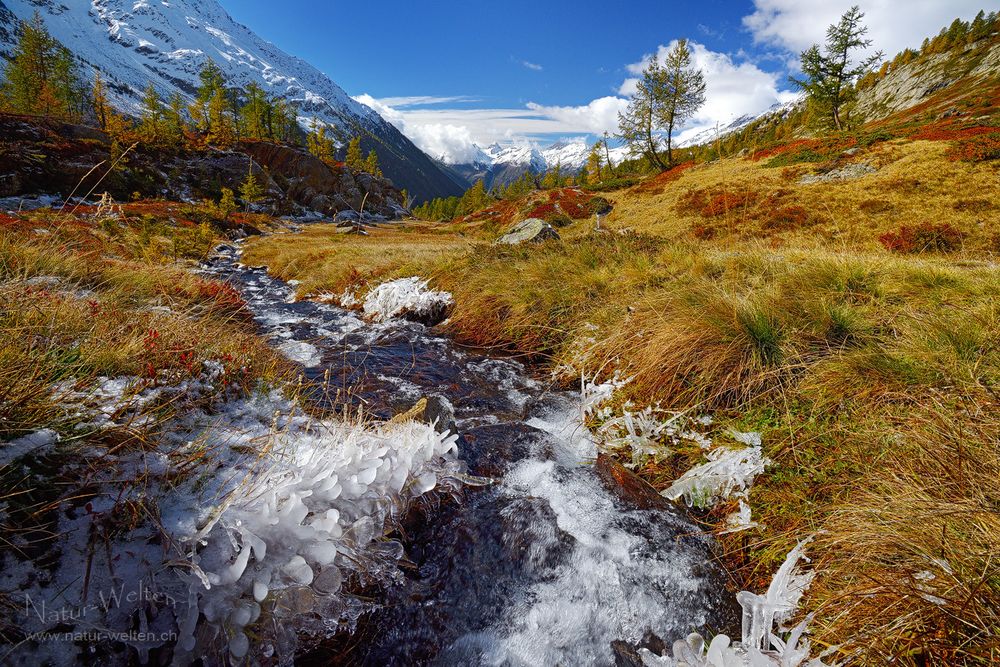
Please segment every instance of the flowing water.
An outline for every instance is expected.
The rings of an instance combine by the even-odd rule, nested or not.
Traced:
[[[221,251],[205,270],[231,282],[242,293],[262,329],[284,353],[303,364],[306,376],[350,392],[350,400],[371,414],[386,417],[412,406],[422,396],[440,396],[454,407],[462,457],[473,474],[496,479],[493,485],[468,489],[459,502],[428,503],[399,530],[406,549],[406,564],[393,576],[366,589],[370,609],[350,632],[341,632],[300,658],[303,664],[356,664],[565,665],[614,664],[612,641],[640,642],[650,632],[671,642],[695,631],[732,630],[736,617],[720,571],[712,564],[709,540],[679,510],[638,508],[608,488],[594,470],[595,445],[581,425],[577,395],[553,390],[531,376],[521,364],[465,350],[420,324],[402,321],[373,325],[340,308],[311,302],[292,302],[293,288],[259,269],[239,266],[236,249]]]

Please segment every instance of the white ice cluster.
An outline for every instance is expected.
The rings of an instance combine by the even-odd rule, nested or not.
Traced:
[[[603,404],[610,400],[615,392],[630,382],[632,378],[624,378],[616,371],[612,378],[601,383],[597,382],[596,377],[588,379],[586,374],[581,373],[580,379],[581,383],[581,410],[583,416],[593,413]]]
[[[246,656],[251,642],[244,629],[258,619],[265,604],[275,617],[320,613],[335,625],[339,591],[348,571],[364,571],[376,554],[402,557],[402,544],[381,540],[386,527],[412,500],[435,488],[444,479],[451,481],[461,474],[461,464],[455,460],[456,436],[440,434],[428,425],[409,422],[373,427],[325,422],[275,436],[269,467],[227,495],[209,522],[188,540],[191,546],[188,607],[186,618],[180,620],[179,651],[197,656],[199,615],[203,616],[224,638],[234,659]]]
[[[367,293],[362,310],[366,316],[375,321],[383,321],[393,318],[407,316],[415,316],[419,318],[435,318],[444,314],[454,303],[452,296],[447,292],[429,289],[427,280],[417,277],[408,277],[394,280],[380,284]]]
[[[756,476],[761,473],[771,461],[764,456],[760,446],[751,446],[737,449],[726,447],[717,447],[706,454],[707,462],[697,466],[686,472],[661,494],[672,500],[676,500],[683,496],[688,506],[707,507],[713,504],[716,500],[734,497],[745,498]]]
[[[200,372],[195,376],[171,382],[162,378],[152,379],[133,376],[99,377],[81,387],[75,379],[66,380],[56,385],[52,394],[53,401],[60,405],[67,415],[78,420],[74,427],[78,430],[100,430],[128,425],[134,427],[142,425],[156,418],[149,410],[152,406],[169,403],[175,407],[182,402],[189,403],[218,393],[220,383],[225,375],[225,367],[217,361],[208,360],[203,362]]]
[[[814,578],[814,572],[801,572],[798,561],[805,559],[804,547],[810,540],[806,539],[793,548],[777,571],[765,595],[757,595],[747,591],[738,592],[737,598],[743,610],[742,637],[741,642],[733,642],[724,634],[716,635],[709,644],[696,632],[682,640],[675,641],[672,647],[672,656],[659,656],[646,649],[639,649],[643,664],[649,667],[823,667],[820,658],[810,658],[810,643],[804,638],[811,616],[789,630],[783,626],[793,615],[804,592]]]
[[[414,500],[433,489],[446,493],[474,480],[456,457],[456,437],[412,421],[386,424],[311,418],[278,391],[216,400],[204,400],[220,368],[210,364],[201,375],[172,386],[151,386],[136,378],[103,379],[90,389],[68,384],[60,392],[68,411],[78,412],[97,430],[144,416],[152,401],[170,400],[172,407],[199,400],[163,424],[159,441],[113,453],[82,445],[64,460],[64,475],[85,475],[96,492],[87,502],[70,503],[59,513],[58,565],[46,574],[8,552],[0,561],[0,589],[20,591],[39,608],[68,609],[80,620],[73,628],[139,626],[141,638],[123,639],[145,663],[151,650],[176,637],[175,661],[184,665],[221,647],[236,658],[253,653],[289,662],[297,644],[296,629],[306,628],[321,635],[341,623],[352,624],[366,603],[341,591],[342,580],[389,582],[398,575],[397,562],[404,556],[402,544],[383,537]],[[57,435],[44,431],[0,446],[5,462],[55,446]],[[35,664],[72,665],[79,657],[74,648],[53,653],[54,642],[22,647],[24,658]],[[152,499],[158,520],[105,534],[103,526],[120,518],[122,507],[146,507]],[[25,617],[25,633],[45,632],[61,621],[39,611]],[[79,577],[80,562],[88,562],[88,578]],[[104,548],[93,549],[95,535],[102,535]],[[294,625],[282,620],[295,615]]]

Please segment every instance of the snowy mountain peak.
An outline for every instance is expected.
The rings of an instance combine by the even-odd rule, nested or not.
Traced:
[[[0,15],[4,18],[7,43],[2,46],[10,52],[13,17],[27,21],[38,10],[49,32],[79,58],[83,75],[90,78],[97,69],[107,81],[110,101],[124,111],[137,114],[144,88],[151,82],[163,98],[176,92],[191,100],[198,86],[200,69],[210,58],[222,69],[230,87],[243,89],[253,81],[270,94],[286,98],[297,110],[300,123],[306,126],[313,117],[341,131],[341,136],[361,135],[364,148],[376,148],[385,173],[399,184],[428,197],[454,193],[456,185],[407,139],[372,109],[356,101],[314,66],[286,53],[235,21],[216,0],[0,0]]]

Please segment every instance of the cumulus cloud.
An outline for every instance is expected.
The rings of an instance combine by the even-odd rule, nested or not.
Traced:
[[[826,29],[854,4],[860,4],[869,30],[868,37],[873,40],[873,50],[881,50],[890,58],[902,49],[919,47],[924,37],[933,36],[957,17],[971,19],[985,4],[980,0],[908,0],[904,3],[896,0],[793,0],[754,0],[754,11],[743,19],[744,26],[749,29],[757,43],[778,47],[796,55],[813,44],[824,42]]]
[[[354,96],[355,100],[372,108],[381,116],[402,132],[422,150],[431,156],[453,164],[472,162],[480,155],[468,126],[439,122],[415,122],[408,118],[409,112],[394,107],[386,102],[393,101],[403,106],[429,103],[425,100],[434,99],[438,102],[453,100],[461,98],[435,98],[421,97],[377,99],[367,94]]]
[[[494,143],[531,143],[533,139],[547,135],[598,134],[616,129],[618,110],[627,107],[627,100],[616,97],[601,98],[581,106],[548,106],[532,103],[521,109],[408,108],[387,103],[398,98],[377,99],[364,93],[353,98],[370,107],[395,126],[420,148],[431,156],[451,164],[468,163],[482,157],[479,147]]]
[[[679,137],[682,142],[718,124],[724,126],[744,115],[757,114],[776,104],[787,102],[795,98],[797,94],[787,90],[779,83],[785,77],[776,73],[766,72],[745,58],[738,62],[728,54],[713,51],[698,42],[689,42],[693,65],[704,72],[706,87],[706,101],[683,130]],[[632,74],[640,74],[652,57],[652,53],[638,62],[630,64],[625,68]],[[631,95],[635,92],[637,78],[629,78],[619,87],[619,95]],[[676,40],[669,44],[660,46],[656,54],[662,62],[668,51],[676,46]]]
[[[608,96],[596,99],[585,105],[579,106],[545,106],[531,102],[527,104],[528,109],[556,122],[564,124],[567,131],[582,132],[594,134],[600,134],[606,131],[613,132],[617,127],[618,112],[626,110],[629,101],[619,97]]]

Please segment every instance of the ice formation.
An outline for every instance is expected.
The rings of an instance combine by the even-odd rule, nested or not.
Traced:
[[[612,378],[602,383],[597,382],[596,377],[589,379],[581,372],[581,411],[584,416],[593,412],[603,404],[611,399],[615,391],[626,385],[632,378],[623,379],[617,371]]]
[[[453,304],[453,297],[447,292],[428,289],[428,281],[417,277],[409,277],[395,280],[380,284],[369,292],[364,301],[363,310],[365,315],[375,321],[384,321],[396,317],[413,316],[419,318],[434,319],[443,316]]]
[[[688,506],[707,507],[717,500],[731,497],[737,494],[744,495],[749,489],[757,475],[763,472],[770,461],[763,456],[762,450],[758,445],[739,449],[720,447],[710,451],[706,456],[708,461],[687,471],[661,494],[674,501],[683,496]]]
[[[350,572],[377,568],[386,554],[402,557],[402,545],[381,540],[387,525],[415,498],[463,475],[463,465],[454,459],[456,436],[440,434],[429,426],[412,422],[365,427],[353,423],[299,423],[292,430],[279,433],[271,444],[271,464],[265,471],[230,491],[206,525],[185,540],[191,547],[187,615],[182,620],[178,650],[198,656],[198,614],[226,633],[230,652],[235,658],[245,657],[251,642],[242,629],[256,621],[264,605],[276,616],[319,614],[335,625],[341,605],[340,586]]]
[[[743,610],[742,640],[734,643],[725,635],[716,635],[708,645],[697,632],[682,640],[675,641],[672,647],[672,656],[659,656],[646,649],[639,650],[644,665],[654,667],[823,667],[819,658],[810,658],[810,643],[804,638],[811,616],[789,630],[783,626],[794,614],[804,592],[814,578],[814,572],[802,572],[799,568],[799,561],[805,559],[804,548],[809,541],[808,537],[793,548],[775,574],[765,595],[757,595],[747,591],[738,592],[737,598]]]
[[[199,376],[171,386],[153,386],[137,378],[103,378],[87,389],[68,382],[57,393],[67,409],[96,430],[132,423],[158,400],[190,407],[163,425],[161,441],[114,453],[81,448],[64,462],[64,474],[86,474],[96,493],[85,503],[70,503],[60,512],[56,550],[63,562],[45,575],[7,554],[0,563],[0,589],[20,591],[33,611],[25,617],[25,633],[48,632],[58,623],[44,609],[66,610],[78,622],[69,628],[131,628],[136,622],[143,638],[122,638],[145,662],[150,650],[176,639],[175,660],[182,665],[221,646],[237,659],[256,651],[290,661],[297,637],[280,619],[295,614],[297,627],[323,632],[356,619],[364,604],[341,591],[342,583],[352,577],[392,577],[403,546],[382,536],[413,500],[432,490],[451,491],[470,479],[455,456],[457,438],[416,422],[380,424],[311,419],[277,391],[240,398],[214,388],[222,367],[210,362]],[[106,535],[102,527],[115,522],[123,507],[144,507],[153,498],[158,520]],[[42,431],[3,446],[11,461],[55,444],[55,435]],[[79,658],[76,647],[41,642],[31,655],[41,663],[72,664]],[[273,621],[255,625],[253,639],[244,631],[263,614]],[[80,562],[88,563],[88,578],[79,577]],[[95,535],[104,547],[94,549]],[[99,456],[102,466],[89,468]]]

